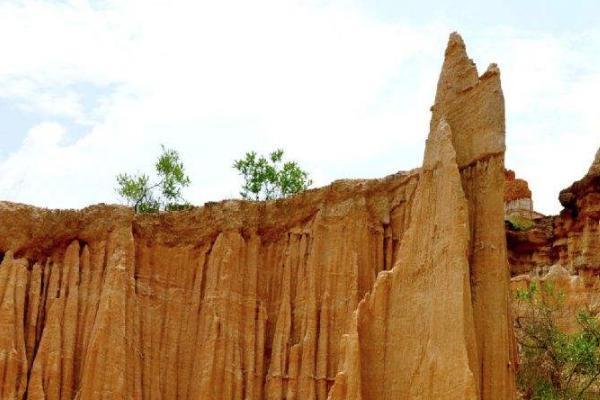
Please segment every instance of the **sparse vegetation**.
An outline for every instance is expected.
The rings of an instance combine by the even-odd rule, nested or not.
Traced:
[[[247,153],[244,158],[234,162],[233,167],[238,170],[244,181],[240,194],[244,199],[261,200],[267,200],[286,197],[305,190],[312,184],[311,180],[308,173],[299,167],[297,163],[292,161],[284,162],[283,159],[284,151],[279,149],[269,154],[268,158],[264,156],[258,156],[256,152],[252,151]]]
[[[155,164],[155,168],[157,176],[156,180],[151,182],[150,178],[147,174],[132,175],[125,173],[117,174],[117,192],[127,203],[133,207],[136,213],[155,212],[162,210],[171,211],[184,209],[189,207],[189,203],[182,198],[182,189],[190,184],[190,179],[185,173],[184,166],[177,151],[172,149],[168,149],[161,145],[162,153]]]
[[[517,215],[511,215],[506,219],[511,229],[519,231],[527,231],[535,226],[535,222],[530,219]]]
[[[564,312],[563,308],[564,296],[556,291],[552,285],[544,283],[538,286],[534,283],[527,289],[517,291],[517,306],[523,313],[516,319],[516,331],[521,361],[518,376],[518,384],[524,399],[531,400],[583,400],[600,398],[600,321],[584,309],[576,317],[579,329],[576,333],[567,333],[558,327],[558,317]]]

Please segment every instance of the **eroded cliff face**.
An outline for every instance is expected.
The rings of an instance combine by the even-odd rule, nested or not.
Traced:
[[[226,202],[187,212],[154,216],[136,216],[124,207],[97,206],[78,212],[57,212],[4,203],[0,204],[0,248],[6,252],[0,268],[0,308],[2,369],[1,398],[62,399],[82,398],[203,399],[325,398],[336,373],[339,339],[361,297],[370,289],[378,272],[390,265],[409,216],[406,206],[411,200],[418,176],[408,173],[376,181],[342,182],[283,201],[264,203]]]
[[[507,229],[508,248],[512,274],[516,275],[530,272],[539,276],[549,272],[550,266],[559,265],[573,274],[581,272],[586,275],[600,275],[600,151],[599,150],[587,174],[580,180],[575,182],[568,188],[561,191],[559,199],[564,208],[558,216],[543,216],[532,213],[533,228],[521,231],[513,229]]]
[[[507,229],[509,256],[513,278],[511,284],[513,291],[527,287],[533,283],[550,283],[556,291],[564,296],[564,309],[559,317],[560,326],[569,332],[579,329],[576,318],[579,311],[586,310],[595,315],[600,315],[600,149],[587,174],[568,188],[560,192],[559,199],[564,207],[560,215],[535,218],[533,228],[522,231]],[[516,308],[517,315],[521,312]]]
[[[80,211],[51,211],[0,201],[0,399],[318,399],[512,399],[514,395],[514,368],[504,227],[504,109],[498,69],[492,65],[480,78],[461,40],[455,33],[450,39],[437,91],[423,168],[377,180],[342,181],[283,200],[264,202],[226,201],[183,212],[136,216],[126,207],[97,205]]]

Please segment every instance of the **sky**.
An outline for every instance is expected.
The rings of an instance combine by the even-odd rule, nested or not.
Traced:
[[[481,74],[491,62],[499,64],[506,103],[507,131],[506,165],[530,183],[535,209],[546,214],[559,212],[558,192],[585,174],[600,144],[600,114],[598,103],[600,84],[600,2],[595,0],[509,0],[467,1],[451,0],[404,2],[393,0],[348,1],[245,1],[115,0],[23,1],[1,0],[0,9],[0,199],[53,208],[77,208],[100,202],[117,203],[115,175],[121,172],[151,172],[161,144],[178,150],[192,181],[184,196],[193,204],[239,197],[241,180],[231,164],[251,149],[263,154],[280,147],[310,173],[316,187],[344,178],[374,178],[420,166],[437,81],[449,33],[460,32]]]

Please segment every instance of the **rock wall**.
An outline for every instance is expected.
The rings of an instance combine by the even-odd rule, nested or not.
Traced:
[[[391,264],[409,215],[407,211],[418,177],[408,173],[374,181],[342,182],[283,201],[264,203],[226,202],[187,212],[160,215],[135,216],[124,207],[95,206],[80,212],[47,211],[8,203],[0,203],[0,248],[5,254],[0,269],[0,322],[2,333],[0,366],[4,372],[0,387],[1,399],[72,399],[77,392],[82,399],[109,398],[162,399],[324,399],[336,373],[339,339],[361,297],[370,289],[378,272]]]
[[[480,78],[458,35],[451,35],[437,92],[423,168],[375,180],[342,181],[283,200],[264,202],[225,201],[182,212],[137,216],[125,207],[98,205],[79,211],[51,211],[0,201],[0,399],[281,399],[316,400],[349,398],[380,399],[514,399],[513,343],[509,313],[508,273],[503,225],[504,143],[504,109],[498,70],[494,65]]]

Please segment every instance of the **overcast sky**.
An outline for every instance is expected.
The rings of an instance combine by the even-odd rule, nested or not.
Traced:
[[[534,207],[544,213],[558,212],[557,192],[585,174],[600,143],[600,1],[503,0],[471,1],[450,0],[407,2],[393,0],[371,1],[149,1],[19,1],[1,0],[0,9],[0,199],[56,208],[80,207],[99,202],[117,202],[115,175],[122,171],[150,171],[162,143],[179,150],[193,182],[185,196],[194,204],[238,196],[240,180],[230,164],[249,150],[264,152],[280,147],[310,172],[317,187],[340,178],[379,177],[420,166],[437,80],[449,32],[460,31],[481,73],[491,61],[500,65],[507,108],[507,166],[529,181],[534,194]]]

